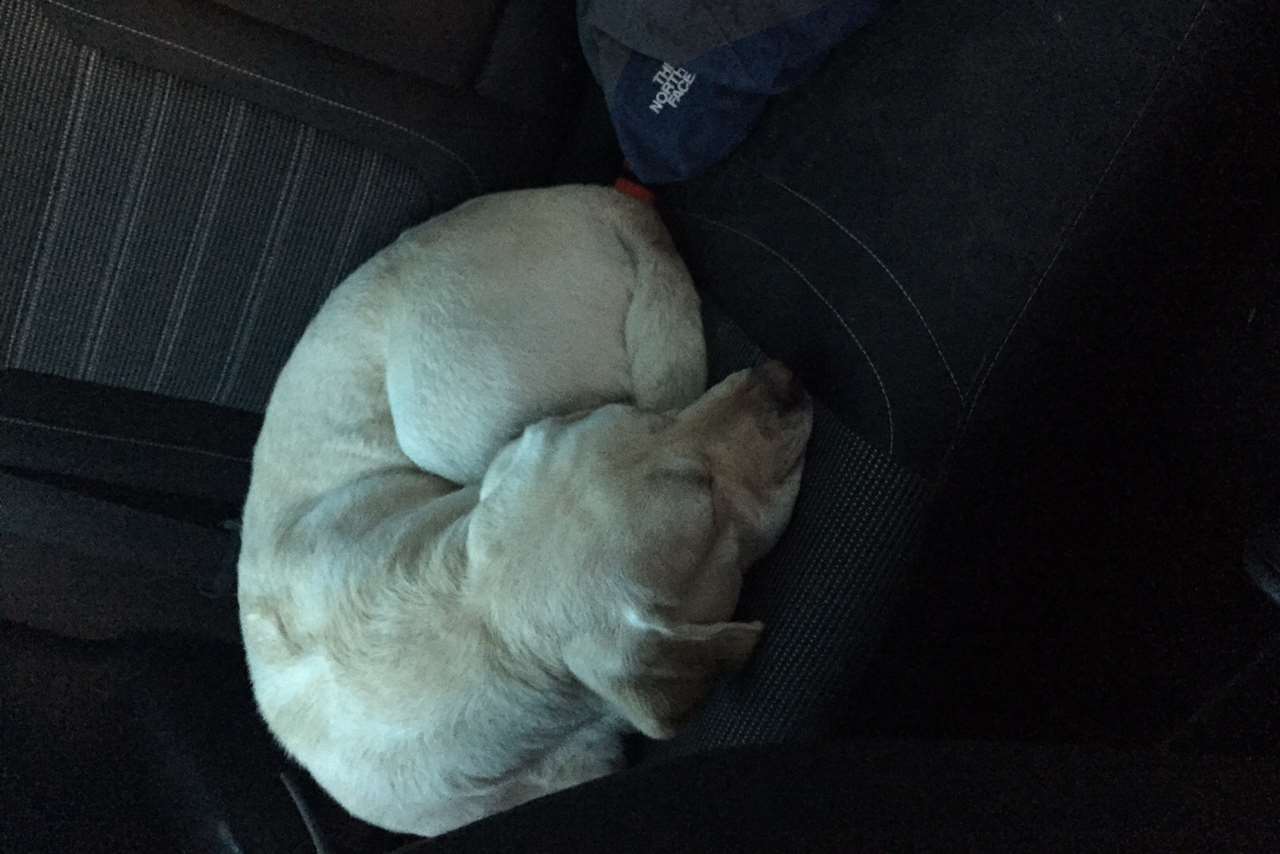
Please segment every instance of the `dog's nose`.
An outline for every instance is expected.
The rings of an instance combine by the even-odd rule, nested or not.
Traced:
[[[780,362],[775,360],[769,360],[752,369],[752,378],[764,387],[775,404],[782,413],[792,412],[808,405],[809,396],[793,372]]]

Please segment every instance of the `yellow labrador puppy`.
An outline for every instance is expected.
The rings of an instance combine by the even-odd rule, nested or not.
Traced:
[[[808,400],[787,370],[774,362],[732,376],[705,393],[705,357],[697,296],[661,222],[650,208],[607,187],[564,187],[484,196],[406,232],[336,289],[303,336],[275,386],[255,452],[239,567],[239,605],[253,689],[262,714],[279,741],[350,813],[391,830],[432,836],[619,768],[622,732],[669,738],[705,696],[715,676],[742,666],[759,638],[761,624],[730,622],[745,569],[777,541],[793,509],[812,418]]]

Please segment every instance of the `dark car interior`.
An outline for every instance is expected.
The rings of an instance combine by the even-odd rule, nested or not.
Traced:
[[[776,96],[743,144],[703,175],[652,190],[702,293],[713,380],[770,355],[796,368],[818,407],[801,496],[785,539],[749,576],[738,611],[768,626],[757,654],[674,740],[630,742],[628,770],[427,841],[388,833],[348,817],[273,741],[252,703],[235,610],[237,523],[263,407],[293,344],[332,287],[402,230],[484,192],[571,182],[612,184],[624,168],[603,96],[583,61],[573,3],[548,0],[387,0],[379,4],[245,0],[0,0],[0,850],[258,852],[1033,849],[1280,850],[1280,17],[1273,3],[1230,0],[892,1],[793,90]]]

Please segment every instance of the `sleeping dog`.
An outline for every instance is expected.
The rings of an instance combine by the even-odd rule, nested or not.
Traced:
[[[254,695],[278,741],[352,814],[390,830],[431,836],[620,768],[623,732],[668,739],[701,703],[718,675],[741,668],[759,640],[761,624],[731,621],[745,569],[776,543],[793,510],[811,425],[810,401],[787,369],[773,362],[732,375],[705,393],[705,355],[697,295],[662,223],[651,207],[605,187],[574,186],[482,196],[406,232],[334,290],[297,345],[273,391],[255,453],[239,565],[239,609]]]

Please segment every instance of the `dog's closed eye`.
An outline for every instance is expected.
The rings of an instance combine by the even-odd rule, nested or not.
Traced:
[[[562,426],[567,426],[583,420],[593,414],[595,410],[587,408],[561,416],[559,420]]]

